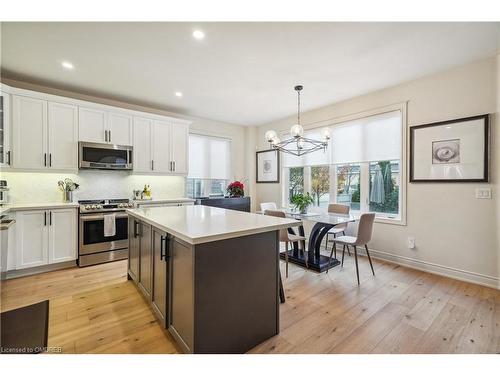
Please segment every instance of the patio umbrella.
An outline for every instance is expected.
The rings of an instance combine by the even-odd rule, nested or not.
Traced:
[[[394,188],[394,184],[392,180],[392,176],[391,165],[390,163],[387,163],[383,175],[384,181],[384,185],[385,193],[389,193],[392,192]]]
[[[371,192],[370,197],[370,202],[376,203],[380,204],[385,202],[385,195],[384,182],[380,166],[376,164],[375,170],[375,174],[373,179]]]

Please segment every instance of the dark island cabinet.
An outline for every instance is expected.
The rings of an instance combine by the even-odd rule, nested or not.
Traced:
[[[128,269],[128,276],[132,279],[137,282],[139,281],[139,272],[140,250],[140,245],[139,228],[140,222],[136,219],[130,218],[128,221],[129,228],[128,232],[129,244]]]
[[[279,333],[279,265],[278,252],[279,246],[277,230],[196,244],[192,244],[130,215],[129,238],[129,262],[128,277],[135,282],[163,328],[167,329],[182,350],[188,353],[244,353],[256,345]]]
[[[152,239],[151,237],[152,229],[151,225],[142,222],[136,219],[130,218],[129,221],[129,234],[128,232],[129,244],[128,271],[128,277],[136,282],[147,298],[150,299],[152,284]]]
[[[141,222],[140,222],[139,226],[140,248],[139,281],[139,285],[147,297],[150,298],[152,287],[152,229],[151,225]]]
[[[169,291],[168,287],[169,283],[169,262],[171,251],[171,243],[167,233],[153,227],[152,232],[152,247],[153,265],[152,286],[151,301],[153,309],[156,314],[159,321],[164,328],[168,328],[168,307]]]

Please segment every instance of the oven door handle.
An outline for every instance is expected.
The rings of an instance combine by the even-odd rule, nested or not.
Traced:
[[[100,214],[96,215],[81,215],[80,218],[81,221],[100,220],[104,220],[104,218],[105,214]],[[116,214],[115,218],[124,218],[128,217],[128,214],[124,213],[126,214]]]

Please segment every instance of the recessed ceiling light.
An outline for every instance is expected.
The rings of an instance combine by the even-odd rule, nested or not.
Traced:
[[[203,31],[199,30],[194,30],[192,34],[195,39],[200,40],[204,39],[205,35],[205,33]]]
[[[63,61],[61,64],[63,68],[70,70],[74,69],[74,65],[71,62],[67,61]]]
[[[182,92],[175,92],[175,96],[178,97],[182,97],[183,96]]]

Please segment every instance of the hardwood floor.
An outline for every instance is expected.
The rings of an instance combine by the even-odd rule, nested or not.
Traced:
[[[500,353],[500,291],[434,275],[380,261],[374,260],[376,276],[372,277],[367,260],[360,258],[361,287],[357,287],[353,257],[346,257],[344,268],[336,267],[327,274],[318,274],[290,265],[290,277],[284,280],[287,302],[280,307],[281,333],[252,349],[249,353]],[[157,324],[152,313],[133,284],[126,279],[126,260],[87,268],[76,268],[5,281],[1,289],[1,310],[5,311],[47,299],[50,300],[49,346],[62,348],[62,353],[176,353],[180,351],[169,334]]]

